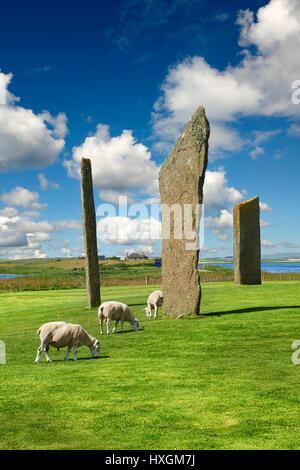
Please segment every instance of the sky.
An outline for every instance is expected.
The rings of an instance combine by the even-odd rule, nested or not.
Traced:
[[[8,1],[1,5],[0,60],[0,259],[71,257],[83,254],[80,183],[80,159],[87,156],[92,162],[95,203],[97,213],[99,254],[122,256],[135,250],[150,256],[160,256],[161,246],[158,238],[150,235],[150,225],[159,233],[159,217],[151,212],[151,204],[159,204],[158,179],[159,169],[193,113],[203,104],[210,124],[209,160],[204,189],[204,236],[201,257],[220,257],[232,255],[232,211],[234,204],[258,195],[261,203],[261,234],[263,255],[300,253],[299,189],[300,91],[300,4],[298,0],[238,0],[234,1],[182,0],[76,1]],[[118,227],[118,234],[113,238],[106,233],[113,227]],[[139,211],[140,204],[146,205],[147,212]],[[141,237],[134,236],[138,225]],[[119,207],[119,196],[124,204]]]

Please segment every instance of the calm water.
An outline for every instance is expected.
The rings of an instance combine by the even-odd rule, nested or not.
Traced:
[[[300,263],[291,263],[287,262],[279,263],[270,262],[266,262],[261,265],[263,271],[265,271],[271,273],[300,273]],[[229,268],[233,269],[233,264],[227,263],[229,264],[210,263],[206,265],[208,266],[211,265],[220,266],[225,268]]]
[[[0,279],[8,279],[18,277],[21,275],[9,274],[0,274]]]

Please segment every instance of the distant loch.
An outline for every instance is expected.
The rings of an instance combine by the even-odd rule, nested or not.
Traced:
[[[0,274],[0,279],[9,279],[22,276],[23,275],[9,274]]]

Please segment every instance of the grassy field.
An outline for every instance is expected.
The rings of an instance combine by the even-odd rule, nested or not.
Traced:
[[[72,289],[85,287],[85,261],[81,259],[71,258],[72,259],[60,258],[53,259],[35,259],[12,261],[0,261],[0,274],[16,274],[22,276],[10,279],[0,279],[0,292],[15,291],[45,290],[60,289]],[[154,259],[142,261],[118,261],[106,259],[108,260],[98,262],[102,286],[135,285],[153,285],[161,283],[161,269],[154,266]],[[200,265],[201,282],[233,282],[233,269],[218,266],[214,266],[208,263],[204,267]],[[296,280],[300,281],[300,273],[271,274],[263,273],[263,280]]]
[[[80,288],[85,287],[85,260],[73,258],[71,259],[58,258],[56,259],[34,259],[14,261],[8,261],[0,262],[0,274],[15,274],[23,276],[13,279],[0,279],[0,291],[19,290],[61,289]],[[154,266],[154,260],[140,261],[118,261],[107,260],[99,262],[99,269],[101,276],[102,285],[141,284],[145,284],[146,277],[156,282],[161,279],[161,269]]]
[[[96,310],[87,310],[85,290],[77,290],[1,293],[0,340],[5,341],[7,350],[7,363],[0,366],[0,449],[262,449],[300,449],[300,366],[292,365],[292,342],[300,337],[300,283],[292,282],[268,282],[261,286],[237,286],[227,283],[210,283],[203,287],[202,315],[196,318],[147,320],[143,311],[145,300],[154,287],[104,287],[102,293],[103,300],[114,299],[128,303],[141,322],[142,331],[130,331],[128,324],[125,333],[101,337],[101,358],[89,359],[89,349],[80,347],[77,362],[63,362],[65,351],[49,350],[53,363],[46,363],[44,355],[37,366],[34,361],[39,341],[36,331],[43,322],[54,320],[62,320],[81,323],[90,333],[99,338],[98,324]]]

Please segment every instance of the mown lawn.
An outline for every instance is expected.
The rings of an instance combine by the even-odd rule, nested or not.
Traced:
[[[65,351],[49,350],[53,363],[46,363],[44,354],[39,365],[33,363],[39,342],[36,331],[41,324],[47,321],[59,320],[80,323],[93,335],[99,337],[97,313],[86,308],[85,290],[25,292],[0,294],[0,340],[5,341],[7,350],[7,363],[0,366],[0,449],[269,449],[300,449],[300,367],[292,363],[292,342],[300,338],[300,282],[267,282],[262,286],[250,286],[238,287],[229,283],[208,283],[203,288],[202,316],[175,320],[160,318],[156,321],[146,319],[143,310],[148,293],[154,290],[153,286],[107,287],[102,289],[102,300],[116,299],[129,304],[141,323],[143,330],[127,333],[101,337],[101,358],[92,360],[88,348],[80,348],[77,362],[63,362]]]

